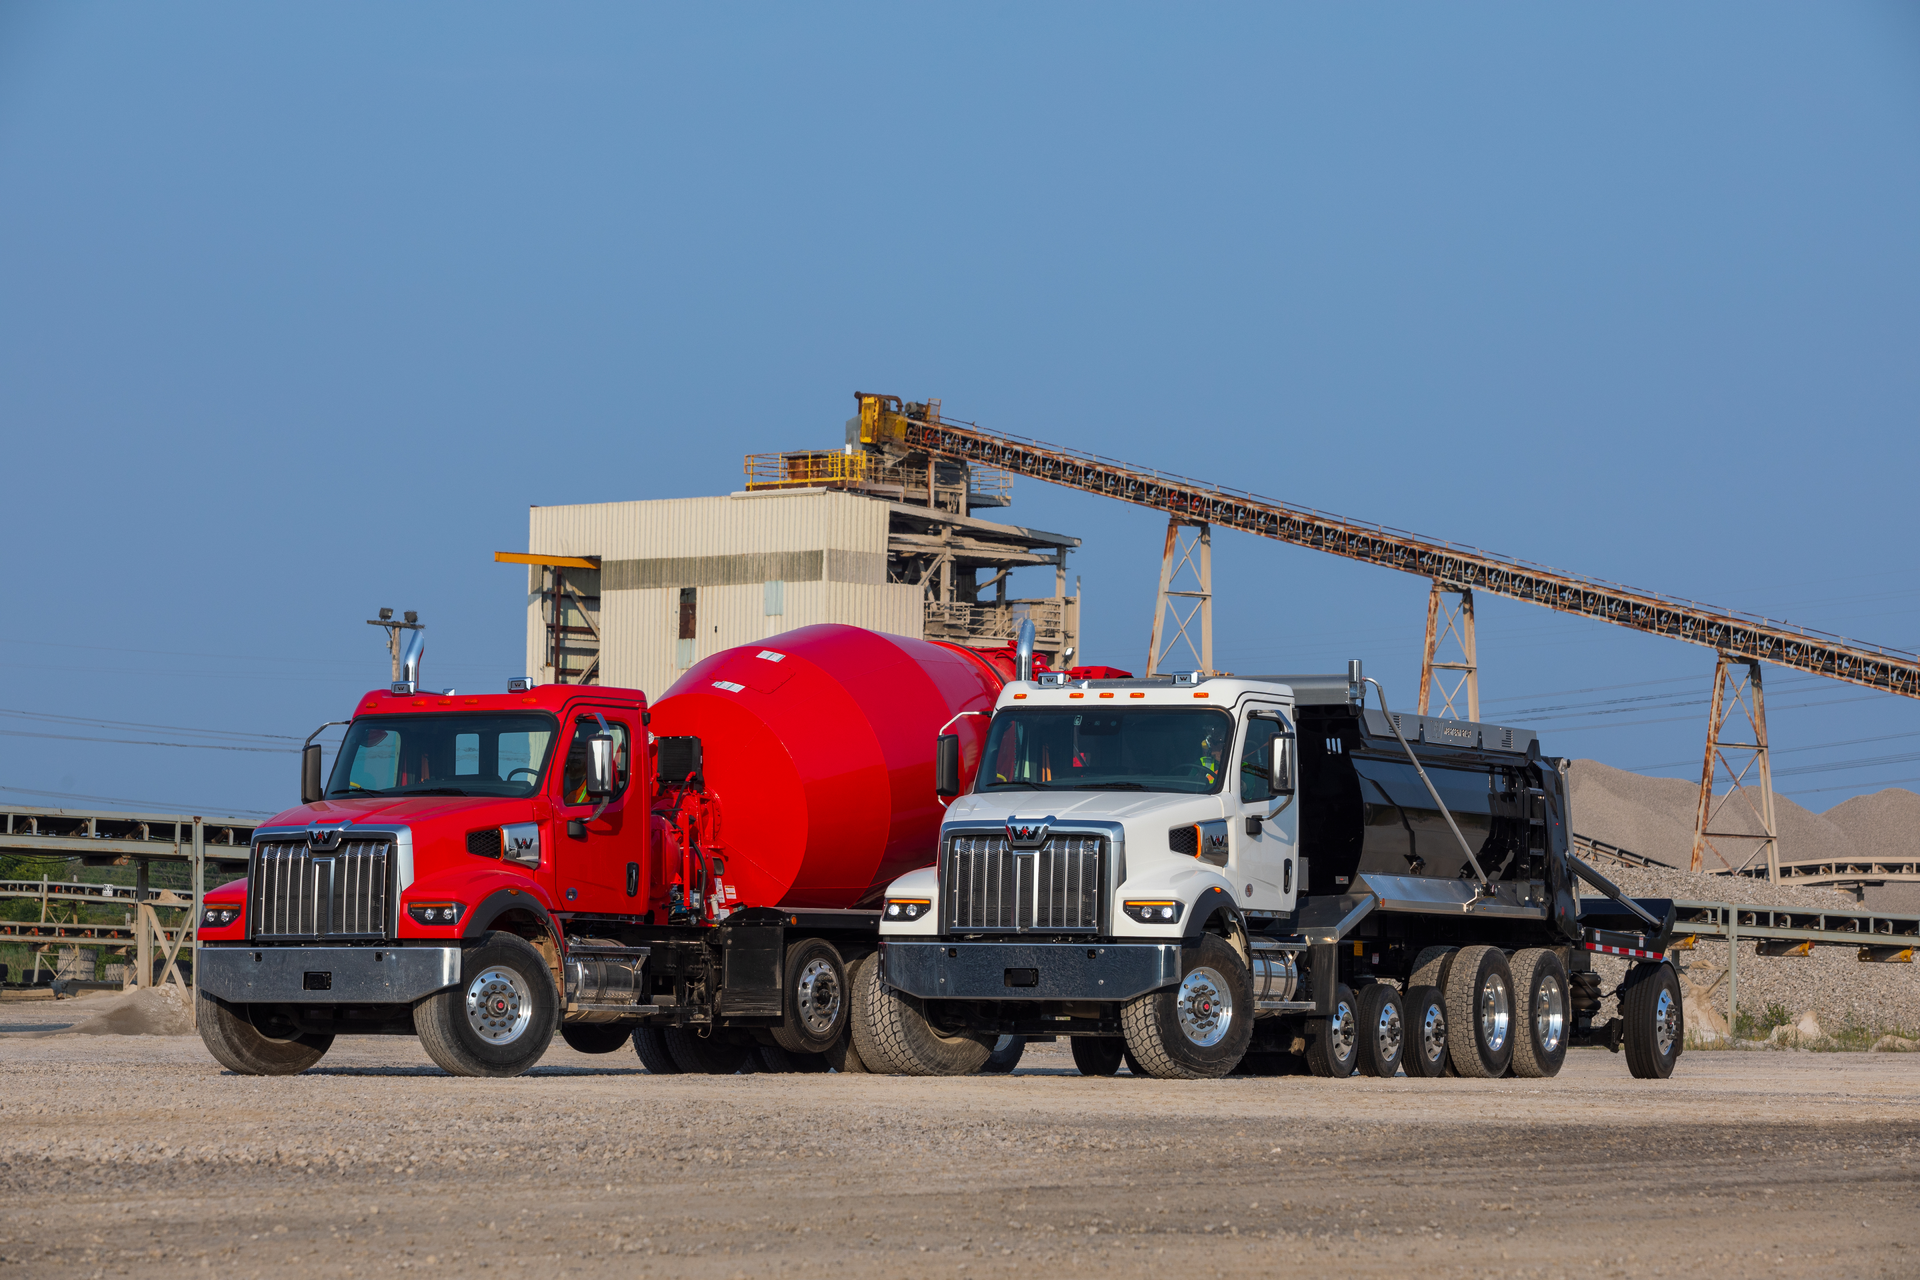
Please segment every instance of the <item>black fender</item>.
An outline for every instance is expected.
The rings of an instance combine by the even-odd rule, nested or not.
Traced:
[[[1208,932],[1216,919],[1224,916],[1225,931],[1230,939],[1236,930],[1244,936],[1246,932],[1244,917],[1230,894],[1217,886],[1205,890],[1194,903],[1182,941],[1184,945],[1196,945],[1202,934]]]
[[[515,913],[531,917],[544,932],[557,941],[561,936],[561,932],[544,905],[535,896],[524,891],[501,889],[489,895],[469,912],[461,935],[463,940],[474,939],[492,930],[501,919]]]

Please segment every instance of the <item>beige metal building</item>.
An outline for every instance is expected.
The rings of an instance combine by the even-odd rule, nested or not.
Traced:
[[[747,489],[725,496],[531,508],[527,553],[500,553],[499,559],[527,563],[527,672],[540,681],[634,686],[658,698],[686,668],[706,655],[806,625],[839,621],[891,633],[1002,649],[1025,618],[1035,623],[1039,649],[1051,660],[1078,643],[1078,585],[1069,595],[1065,560],[1078,538],[988,521],[973,512],[1006,503],[1005,477],[979,475],[949,463],[929,467],[849,443],[846,450],[749,457]],[[1009,570],[1052,565],[1052,596],[1011,600],[1006,591]]]

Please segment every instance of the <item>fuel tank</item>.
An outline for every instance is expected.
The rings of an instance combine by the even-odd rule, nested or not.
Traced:
[[[936,741],[942,730],[961,736],[963,788],[970,785],[990,713],[1004,679],[991,664],[964,648],[879,633],[839,623],[806,627],[712,655],[690,668],[652,707],[652,732],[659,736],[690,735],[701,739],[705,789],[720,814],[713,840],[725,867],[723,879],[739,896],[728,904],[848,909],[873,903],[896,875],[934,862],[943,807],[934,790]]]

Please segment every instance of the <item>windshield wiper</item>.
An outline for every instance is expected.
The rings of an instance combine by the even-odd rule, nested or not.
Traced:
[[[436,795],[441,796],[467,796],[469,792],[458,788],[443,787],[439,788],[422,788],[396,792],[393,794],[408,796]]]
[[[992,790],[1015,789],[1056,789],[1053,784],[1030,780],[1014,780],[1014,781],[990,783],[987,789]]]
[[[1079,783],[1072,789],[1087,790],[1094,790],[1111,789],[1144,791],[1148,788],[1142,783],[1124,781],[1092,783]]]

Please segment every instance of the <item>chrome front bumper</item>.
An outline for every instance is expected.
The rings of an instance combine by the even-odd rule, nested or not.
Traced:
[[[1176,944],[1124,944],[993,942],[949,943],[888,940],[881,943],[881,977],[888,985],[914,996],[929,999],[1123,1001],[1180,981],[1180,946]]]
[[[408,1003],[457,983],[461,975],[461,953],[458,947],[205,947],[200,948],[195,958],[198,987],[210,995],[235,1003],[304,1003],[327,1004]]]

